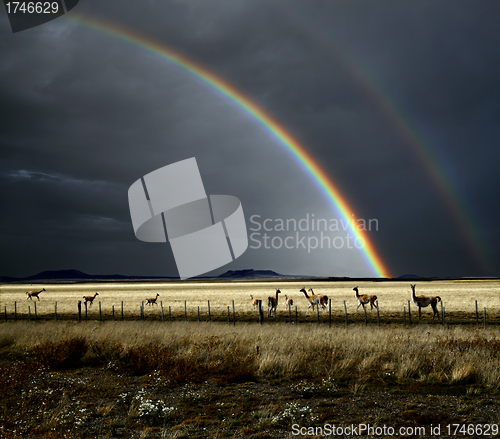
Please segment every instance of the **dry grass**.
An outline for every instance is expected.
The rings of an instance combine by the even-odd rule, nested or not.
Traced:
[[[500,383],[500,345],[499,332],[496,328],[485,332],[457,327],[446,331],[430,328],[424,332],[418,329],[387,328],[375,329],[359,327],[350,330],[312,326],[265,326],[242,324],[234,327],[220,324],[186,323],[163,324],[152,322],[110,322],[99,324],[81,324],[65,322],[32,324],[18,322],[0,325],[0,354],[5,357],[26,355],[41,366],[51,369],[62,369],[85,363],[99,364],[112,362],[132,373],[143,374],[155,371],[177,381],[200,380],[209,375],[235,381],[257,378],[276,379],[300,377],[330,377],[370,381],[395,379],[439,382],[444,383],[474,383],[496,388]]]
[[[394,425],[419,425],[435,423],[495,422],[500,401],[497,395],[500,384],[500,332],[497,328],[481,331],[458,326],[447,330],[423,326],[411,329],[353,327],[348,329],[313,325],[280,325],[184,323],[134,322],[99,323],[53,322],[38,323],[16,322],[0,324],[0,433],[8,431],[11,438],[164,437],[289,437],[291,425],[299,420],[303,425],[342,424],[367,422]],[[477,418],[478,409],[484,414],[482,419]]]
[[[332,301],[332,314],[334,321],[343,322],[345,300],[350,321],[364,322],[362,307],[356,311],[357,303],[352,288],[357,285],[361,294],[377,295],[382,322],[402,322],[403,305],[407,307],[410,299],[410,282],[272,282],[172,282],[127,283],[37,284],[32,285],[6,284],[0,286],[0,312],[7,308],[8,318],[12,319],[14,315],[14,301],[17,305],[18,318],[27,319],[29,305],[34,319],[34,303],[26,298],[26,291],[37,290],[43,287],[47,290],[40,294],[40,301],[36,301],[38,318],[54,319],[54,305],[56,301],[59,318],[76,319],[78,299],[99,292],[92,306],[88,308],[89,319],[97,320],[100,301],[103,319],[111,319],[113,305],[116,319],[121,318],[121,302],[123,301],[125,319],[139,318],[141,302],[159,293],[158,303],[163,302],[164,318],[168,321],[168,309],[170,305],[173,320],[184,320],[184,301],[187,301],[188,320],[196,320],[199,306],[201,321],[208,321],[207,301],[210,300],[212,320],[227,321],[227,307],[231,307],[234,300],[237,321],[257,321],[257,314],[250,301],[250,294],[266,303],[268,296],[273,295],[278,287],[282,291],[276,321],[286,321],[289,316],[284,304],[284,294],[294,299],[301,321],[315,321],[315,315],[311,312],[306,317],[306,311],[309,304],[299,289],[312,287],[316,293],[326,294]],[[479,316],[482,321],[483,308],[487,307],[488,321],[496,319],[500,316],[500,281],[471,281],[448,281],[417,282],[416,295],[440,296],[446,309],[447,323],[475,323],[475,300],[478,301]],[[161,319],[160,306],[145,306],[146,319]],[[429,307],[422,310],[423,321],[431,321],[432,312]],[[376,318],[376,311],[367,311],[369,321],[373,322]],[[411,305],[414,323],[418,318],[416,306]],[[320,318],[325,321],[326,317],[323,313]]]

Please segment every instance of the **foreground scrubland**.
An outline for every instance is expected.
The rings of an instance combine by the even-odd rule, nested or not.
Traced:
[[[0,391],[1,395],[0,437],[80,438],[85,437],[291,437],[292,424],[312,426],[328,423],[348,424],[353,422],[413,426],[458,422],[498,422],[500,374],[500,333],[495,327],[484,331],[461,327],[446,329],[424,325],[410,329],[357,327],[347,329],[309,324],[291,325],[224,324],[135,322],[77,323],[72,322],[42,323],[9,322],[0,324]]]

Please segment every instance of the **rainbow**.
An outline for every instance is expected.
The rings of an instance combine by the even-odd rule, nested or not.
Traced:
[[[342,64],[343,68],[351,74],[382,111],[387,119],[421,164],[454,221],[458,231],[474,257],[478,268],[483,272],[493,271],[494,267],[488,257],[488,250],[479,230],[473,221],[472,216],[461,198],[445,168],[436,157],[431,148],[395,99],[360,61],[336,47],[330,47],[331,52],[336,60]]]
[[[462,239],[467,245],[476,262],[479,269],[484,272],[494,272],[496,268],[489,257],[490,251],[479,230],[473,220],[473,216],[460,196],[443,164],[438,159],[429,144],[415,126],[395,98],[380,81],[376,79],[375,74],[357,57],[350,52],[345,50],[338,44],[333,43],[330,38],[326,38],[317,30],[313,30],[303,25],[286,3],[274,3],[282,17],[286,17],[293,26],[295,30],[313,41],[317,46],[321,46],[324,52],[330,55],[363,89],[366,94],[381,111],[420,163],[425,171],[451,216]]]
[[[65,19],[73,21],[127,42],[135,46],[146,50],[170,62],[217,91],[226,98],[233,102],[242,110],[261,125],[274,139],[288,151],[300,166],[316,184],[333,207],[349,225],[350,232],[354,238],[364,243],[361,253],[365,261],[376,277],[391,277],[389,270],[366,233],[356,228],[356,218],[347,202],[330,178],[303,146],[282,126],[270,115],[257,105],[241,92],[226,81],[214,74],[204,67],[185,56],[162,44],[118,25],[73,13],[65,15]]]

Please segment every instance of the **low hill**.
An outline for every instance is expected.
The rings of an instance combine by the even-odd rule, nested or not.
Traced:
[[[156,279],[173,280],[178,278],[169,277],[147,276],[126,276],[117,274],[109,275],[92,275],[73,269],[66,270],[44,271],[34,275],[22,278],[4,276],[0,276],[0,282],[9,283],[13,283],[17,282],[24,283],[28,282],[51,281],[95,281],[130,280],[143,280]]]
[[[94,275],[85,273],[75,269],[69,269],[67,270],[44,271],[34,275],[22,278],[4,276],[0,276],[0,282],[7,283],[19,283],[51,281],[54,282],[70,282],[93,281],[112,281],[155,280],[163,280],[168,281],[180,279],[176,277],[148,276],[127,276],[118,274],[108,275]],[[193,280],[231,280],[266,279],[281,279],[299,277],[280,274],[270,270],[259,270],[247,269],[245,270],[231,270],[217,276],[201,276],[193,278]]]
[[[220,279],[231,279],[235,280],[242,279],[274,279],[293,278],[297,276],[284,275],[270,270],[261,270],[245,269],[243,270],[230,270],[218,276],[214,277]]]

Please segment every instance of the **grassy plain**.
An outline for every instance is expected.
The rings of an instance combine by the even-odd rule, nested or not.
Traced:
[[[414,310],[413,327],[403,329],[401,309],[409,300],[409,283],[358,283],[360,293],[378,295],[382,327],[376,328],[375,311],[369,312],[369,325],[365,327],[361,307],[354,319],[356,303],[352,283],[261,282],[145,284],[79,284],[47,285],[39,303],[41,315],[50,315],[55,300],[67,320],[55,322],[51,317],[36,323],[19,320],[0,323],[0,438],[200,438],[210,437],[293,438],[292,426],[315,427],[333,424],[340,426],[364,424],[414,429],[421,426],[427,429],[421,437],[430,437],[430,425],[441,425],[441,437],[457,437],[446,432],[446,424],[497,424],[500,401],[500,329],[498,325],[498,282],[491,281],[417,282],[417,294],[438,295],[444,300],[449,326],[444,330],[427,309],[420,324]],[[264,299],[277,288],[297,301],[300,325],[287,325],[283,303],[276,319],[269,319],[259,326],[248,296]],[[76,323],[75,303],[82,296],[98,291],[103,310],[122,301],[130,317],[126,322],[96,321],[96,301],[88,322]],[[331,297],[336,320],[332,326],[315,324],[315,316],[304,317],[308,302],[297,291],[304,286]],[[158,292],[165,305],[175,310],[173,323],[158,321],[158,309],[148,309],[145,323],[131,320],[142,300]],[[0,297],[3,308],[18,300],[18,312],[32,302],[25,299],[26,286],[2,285]],[[213,313],[226,323],[216,322],[197,321],[193,307],[202,306],[210,299]],[[488,329],[475,328],[474,301],[488,309]],[[227,307],[234,299],[237,321],[235,326],[227,324]],[[348,306],[350,324],[347,331],[343,325],[343,300]],[[189,323],[183,322],[184,299],[191,305]]]
[[[402,323],[403,307],[407,308],[410,298],[410,282],[309,282],[284,281],[280,282],[220,282],[120,283],[40,284],[27,285],[5,284],[0,286],[0,311],[5,312],[6,306],[9,319],[13,316],[15,301],[19,318],[28,318],[28,305],[34,314],[34,304],[26,298],[26,291],[45,289],[37,303],[37,315],[53,318],[56,300],[58,314],[62,317],[77,319],[77,302],[84,296],[100,293],[88,311],[91,319],[98,317],[98,303],[101,302],[101,314],[103,319],[110,319],[115,307],[115,317],[121,317],[121,304],[123,300],[124,318],[139,318],[141,304],[145,299],[159,294],[158,301],[163,303],[164,317],[168,318],[168,306],[174,320],[184,320],[184,301],[187,301],[188,320],[197,320],[199,306],[201,322],[208,320],[208,301],[210,301],[212,319],[216,321],[227,321],[227,306],[232,313],[232,301],[234,300],[237,321],[257,321],[257,315],[250,303],[250,295],[266,302],[268,296],[274,295],[276,288],[280,289],[277,321],[287,321],[288,313],[284,304],[284,295],[293,298],[300,322],[315,321],[316,317],[311,311],[306,318],[308,303],[303,294],[298,291],[302,288],[312,288],[318,294],[326,294],[332,301],[332,316],[335,323],[344,323],[344,302],[345,300],[350,322],[364,322],[364,315],[361,306],[356,312],[357,304],[352,288],[358,285],[360,294],[377,295],[380,309],[380,317],[383,324]],[[459,280],[449,281],[417,282],[416,295],[440,296],[445,307],[447,323],[475,323],[475,300],[482,319],[483,309],[487,309],[488,320],[496,321],[500,315],[500,281]],[[160,306],[145,306],[145,317],[151,319],[161,320]],[[428,321],[432,313],[430,307],[423,309],[424,320]],[[376,311],[367,311],[368,317],[371,322],[376,319]],[[417,316],[415,305],[410,304],[414,322]],[[326,314],[320,313],[322,322],[327,319]]]

